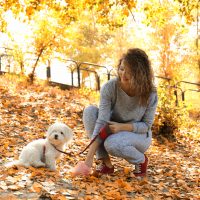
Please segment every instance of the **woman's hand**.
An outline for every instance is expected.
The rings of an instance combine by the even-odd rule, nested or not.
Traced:
[[[116,133],[120,131],[121,131],[123,126],[122,125],[124,124],[111,121],[108,121],[109,127],[112,133]]]
[[[112,133],[117,133],[121,131],[127,131],[131,132],[133,129],[133,125],[128,123],[121,123],[110,121],[108,121],[109,127]]]

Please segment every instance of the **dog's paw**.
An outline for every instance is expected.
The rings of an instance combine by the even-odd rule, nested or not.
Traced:
[[[46,164],[40,161],[38,162],[33,163],[33,166],[37,168],[44,167],[46,166]]]
[[[56,171],[56,165],[47,165],[47,167],[46,165],[47,169],[49,169],[51,171]]]
[[[48,169],[51,171],[56,171],[56,168],[54,167],[49,167]]]

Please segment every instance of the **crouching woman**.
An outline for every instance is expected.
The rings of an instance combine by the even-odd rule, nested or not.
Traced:
[[[153,123],[158,100],[157,93],[153,80],[154,80],[152,69],[148,56],[143,50],[136,48],[128,50],[119,61],[118,70],[118,77],[112,79],[105,83],[100,92],[100,99],[99,108],[95,106],[86,107],[83,113],[83,121],[86,133],[90,138],[94,138],[107,123],[111,134],[111,135],[104,140],[98,136],[89,148],[85,161],[79,162],[73,170],[74,175],[88,175],[91,171],[92,166],[95,153],[96,153],[97,159],[101,159],[101,164],[96,168],[95,172],[102,174],[110,174],[114,172],[114,167],[111,162],[110,155],[124,159],[133,165],[133,173],[137,176],[145,176],[147,171],[148,163],[148,159],[145,153],[151,144],[152,136],[151,128]]]

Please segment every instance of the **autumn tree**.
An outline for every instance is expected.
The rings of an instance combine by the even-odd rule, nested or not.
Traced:
[[[8,0],[7,3],[2,5],[5,12],[6,11],[12,11],[17,16],[24,12],[28,18],[33,28],[33,32],[31,44],[32,47],[29,48],[36,60],[32,67],[32,71],[30,74],[30,80],[33,81],[33,77],[40,58],[45,60],[44,55],[48,56],[56,49],[55,46],[60,46],[59,50],[62,55],[64,48],[69,53],[69,49],[63,46],[74,46],[67,43],[67,38],[62,37],[67,27],[75,22],[79,22],[78,26],[80,29],[78,39],[78,43],[75,36],[76,46],[72,52],[74,52],[73,57],[78,56],[78,60],[82,60],[81,55],[82,53],[84,60],[90,57],[90,62],[95,61],[96,64],[100,59],[100,51],[101,47],[100,43],[104,43],[108,38],[108,34],[103,33],[97,34],[99,27],[99,23],[106,27],[107,31],[118,27],[122,27],[127,17],[131,12],[131,8],[135,6],[135,1],[130,2],[125,0],[117,1],[97,1],[99,0],[91,1],[86,0],[72,1],[71,0],[65,1],[42,1],[38,0],[30,1],[31,0],[23,1],[10,1]],[[85,11],[92,13],[92,27],[90,22],[87,26],[84,23],[80,24],[81,19],[84,15]],[[57,20],[57,25],[53,22],[50,26],[49,23],[53,18]],[[60,45],[55,44],[59,40]],[[74,38],[69,42],[73,43]],[[83,36],[84,39],[79,39]],[[59,32],[60,29],[63,30]],[[56,38],[62,38],[62,42],[61,39]]]
[[[160,1],[156,0],[154,1],[145,1],[142,8],[145,12],[144,22],[147,26],[151,28],[149,34],[151,39],[151,43],[150,50],[152,56],[154,53],[154,61],[159,67],[158,74],[162,76],[170,79],[170,82],[163,81],[165,82],[163,84],[160,80],[158,91],[160,99],[155,122],[155,126],[159,127],[156,132],[172,138],[177,131],[183,124],[180,120],[184,121],[184,118],[189,115],[186,111],[186,107],[179,101],[179,95],[182,96],[182,91],[178,89],[177,83],[181,80],[187,79],[188,80],[193,78],[196,76],[197,68],[195,57],[196,53],[193,49],[191,44],[194,42],[194,38],[191,38],[190,33],[190,27],[186,25],[186,18],[180,15],[179,11],[179,7],[178,3],[166,0]],[[188,77],[188,73],[190,73],[190,78]]]
[[[29,48],[33,55],[36,59],[34,64],[32,67],[32,71],[30,75],[30,80],[33,81],[34,74],[37,66],[38,66],[39,61],[45,62],[47,60],[52,58],[53,52],[60,48],[65,37],[63,35],[65,32],[66,25],[65,24],[61,19],[59,13],[53,10],[45,10],[45,9],[35,14],[34,20],[31,20],[30,25],[31,23],[32,29],[32,36],[30,44],[29,42],[30,47]]]
[[[118,0],[119,1],[109,0],[100,1],[98,0],[81,0],[77,1],[69,0],[63,0],[59,1],[53,0],[48,0],[44,1],[40,0],[28,0],[24,1],[16,0],[7,0],[6,3],[2,4],[2,6],[5,11],[10,10],[17,14],[21,12],[26,12],[27,16],[31,17],[30,18],[34,16],[35,12],[42,10],[46,7],[55,9],[56,10],[62,12],[63,17],[64,17],[68,24],[72,21],[76,21],[79,17],[79,14],[85,10],[90,9],[95,9],[97,13],[98,22],[105,24],[108,24],[112,26],[119,26],[124,25],[119,21],[115,21],[110,18],[110,14],[112,13],[112,9],[118,8],[119,15],[124,17],[128,16],[131,11],[132,8],[136,6],[136,1]]]
[[[193,14],[195,4],[188,1],[181,1],[176,0],[172,1],[165,0],[161,1],[156,0],[139,2],[123,0],[116,1],[110,0],[102,1],[96,0],[92,1],[88,0],[70,1],[72,0],[64,1],[52,1],[30,0],[22,1],[16,0],[12,1],[8,0],[6,4],[2,4],[2,11],[7,12],[8,10],[13,12],[16,17],[23,13],[27,16],[32,27],[33,34],[29,49],[33,54],[36,61],[33,67],[31,78],[32,77],[38,64],[39,60],[44,60],[53,56],[55,50],[62,54],[78,60],[85,60],[89,59],[90,62],[101,63],[109,57],[113,55],[112,50],[116,51],[115,44],[118,44],[117,52],[118,56],[130,44],[133,46],[140,43],[122,43],[124,38],[126,41],[126,34],[123,33],[124,27],[130,17],[134,23],[136,16],[136,8],[140,7],[140,13],[145,13],[147,17],[142,23],[153,28],[151,41],[155,41],[148,45],[144,39],[145,49],[154,50],[161,62],[161,72],[166,76],[175,76],[178,66],[182,68],[183,61],[186,57],[187,51],[183,50],[184,54],[181,59],[177,59],[178,53],[181,48],[180,40],[186,29],[186,22],[178,23],[184,17],[180,17],[180,11],[186,9],[185,6],[189,2],[188,11],[182,12],[187,20],[195,20],[187,16]],[[133,27],[133,33],[138,27]],[[188,52],[193,58],[192,52]],[[115,41],[113,38],[118,34]],[[176,21],[174,16],[178,17]],[[179,76],[181,71],[178,70]],[[175,44],[176,48],[171,44]],[[52,19],[55,22],[51,23]],[[172,50],[172,45],[174,49]]]
[[[25,71],[25,67],[26,53],[28,44],[28,40],[30,31],[30,27],[28,28],[27,24],[25,21],[26,16],[21,13],[21,15],[17,17],[14,15],[12,11],[7,11],[3,13],[2,18],[6,26],[4,26],[4,30],[1,34],[2,38],[7,38],[3,40],[2,39],[1,46],[9,49],[9,52],[6,52],[8,55],[13,57],[15,62],[14,65],[15,70],[14,71],[15,73],[19,73],[19,72],[23,74]]]
[[[191,43],[195,40],[189,37],[189,27],[185,25],[185,17],[178,14],[179,7],[178,7],[177,3],[171,3],[167,0],[162,2],[162,3],[156,0],[150,3],[148,1],[144,5],[144,9],[146,14],[146,18],[145,23],[149,26],[153,28],[151,34],[152,32],[152,37],[151,37],[154,42],[152,44],[152,48],[157,55],[160,55],[155,58],[160,60],[160,72],[163,76],[174,79],[182,79],[185,77],[187,69],[190,67],[185,68],[185,65],[187,65],[194,69],[195,69],[194,65],[195,61],[195,53],[191,50],[192,48]],[[193,66],[190,64],[193,59]],[[184,39],[184,37],[188,38],[189,40]],[[188,55],[190,56],[188,60]],[[153,6],[151,6],[153,2]]]

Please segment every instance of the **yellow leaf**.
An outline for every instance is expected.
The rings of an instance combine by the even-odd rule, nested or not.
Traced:
[[[7,187],[9,188],[8,189],[12,190],[13,191],[17,191],[21,189],[21,187],[17,185],[11,185]]]

